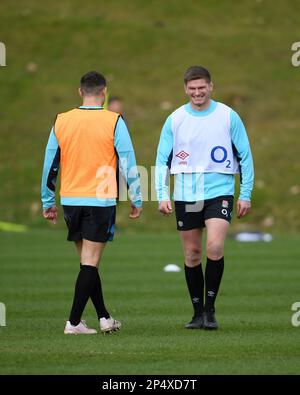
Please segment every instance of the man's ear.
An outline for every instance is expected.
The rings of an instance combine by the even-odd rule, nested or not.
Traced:
[[[214,87],[213,82],[210,82],[210,91],[212,91]]]
[[[103,97],[103,106],[106,106],[107,94],[108,90],[107,92],[107,87],[104,87],[101,92],[101,96]]]
[[[187,95],[187,86],[184,82],[184,90]]]
[[[78,92],[80,97],[83,97],[83,94],[81,88],[78,88]]]

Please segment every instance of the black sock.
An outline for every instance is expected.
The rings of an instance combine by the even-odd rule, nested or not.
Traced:
[[[81,319],[82,314],[89,298],[95,285],[96,280],[98,271],[96,267],[88,265],[82,265],[76,281],[75,288],[73,303],[70,315],[69,320],[72,325],[78,325]]]
[[[185,273],[186,281],[190,295],[194,310],[194,316],[200,316],[203,312],[203,300],[204,284],[204,280],[201,262],[198,266],[194,267],[189,267],[185,265]]]
[[[205,284],[206,290],[205,311],[215,311],[215,301],[217,296],[221,281],[224,269],[224,256],[218,260],[212,260],[208,257],[205,272]]]
[[[90,297],[96,310],[98,318],[99,321],[101,317],[108,318],[110,317],[110,315],[106,309],[104,302],[104,300],[102,290],[101,280],[100,277],[98,269],[97,272],[97,277],[95,283],[95,285],[91,294]],[[80,269],[82,266],[82,264],[80,264]]]
[[[102,291],[101,280],[98,272],[94,288],[90,296],[97,313],[98,319],[102,318],[103,317],[108,318],[111,316],[110,315],[106,309],[104,302],[103,294]]]
[[[101,317],[107,318],[111,317],[110,316],[105,306],[104,301],[101,282],[101,281],[98,269],[97,272],[97,277],[95,283],[95,285],[91,294],[90,297],[95,308],[97,313],[98,319],[103,318]],[[82,265],[80,262],[80,267],[81,269]]]

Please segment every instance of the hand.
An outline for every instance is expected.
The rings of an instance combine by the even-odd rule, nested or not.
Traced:
[[[133,205],[131,205],[131,208],[129,217],[132,219],[136,219],[140,217],[142,211],[142,207],[138,208]]]
[[[159,204],[159,210],[161,214],[165,216],[169,216],[173,212],[172,208],[172,204],[171,201],[161,201]]]
[[[238,200],[237,203],[237,217],[240,218],[244,217],[250,210],[251,208],[251,202],[249,201],[242,200]]]
[[[43,210],[43,216],[48,220],[52,221],[53,224],[56,224],[57,220],[57,216],[58,210],[57,212],[57,208],[55,205],[45,210]]]

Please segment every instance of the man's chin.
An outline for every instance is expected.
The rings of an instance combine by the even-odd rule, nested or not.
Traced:
[[[200,106],[206,103],[207,101],[207,99],[203,98],[202,99],[198,99],[193,101],[193,104],[199,106]]]
[[[203,100],[199,101],[195,101],[193,104],[198,107],[200,107],[204,105],[204,103],[205,105],[207,101]]]

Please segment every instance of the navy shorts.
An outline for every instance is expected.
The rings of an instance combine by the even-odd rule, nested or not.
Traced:
[[[220,218],[225,220],[231,223],[231,218],[233,207],[234,197],[231,195],[224,196],[220,196],[215,198],[209,199],[199,202],[191,202],[175,201],[175,209],[177,226],[177,230],[181,231],[185,231],[205,227],[205,220],[213,218]]]
[[[96,242],[103,242],[112,241],[114,235],[116,212],[116,206],[103,207],[89,206],[71,206],[63,205],[64,214],[64,218],[68,228],[68,241],[80,241],[83,239]]]

